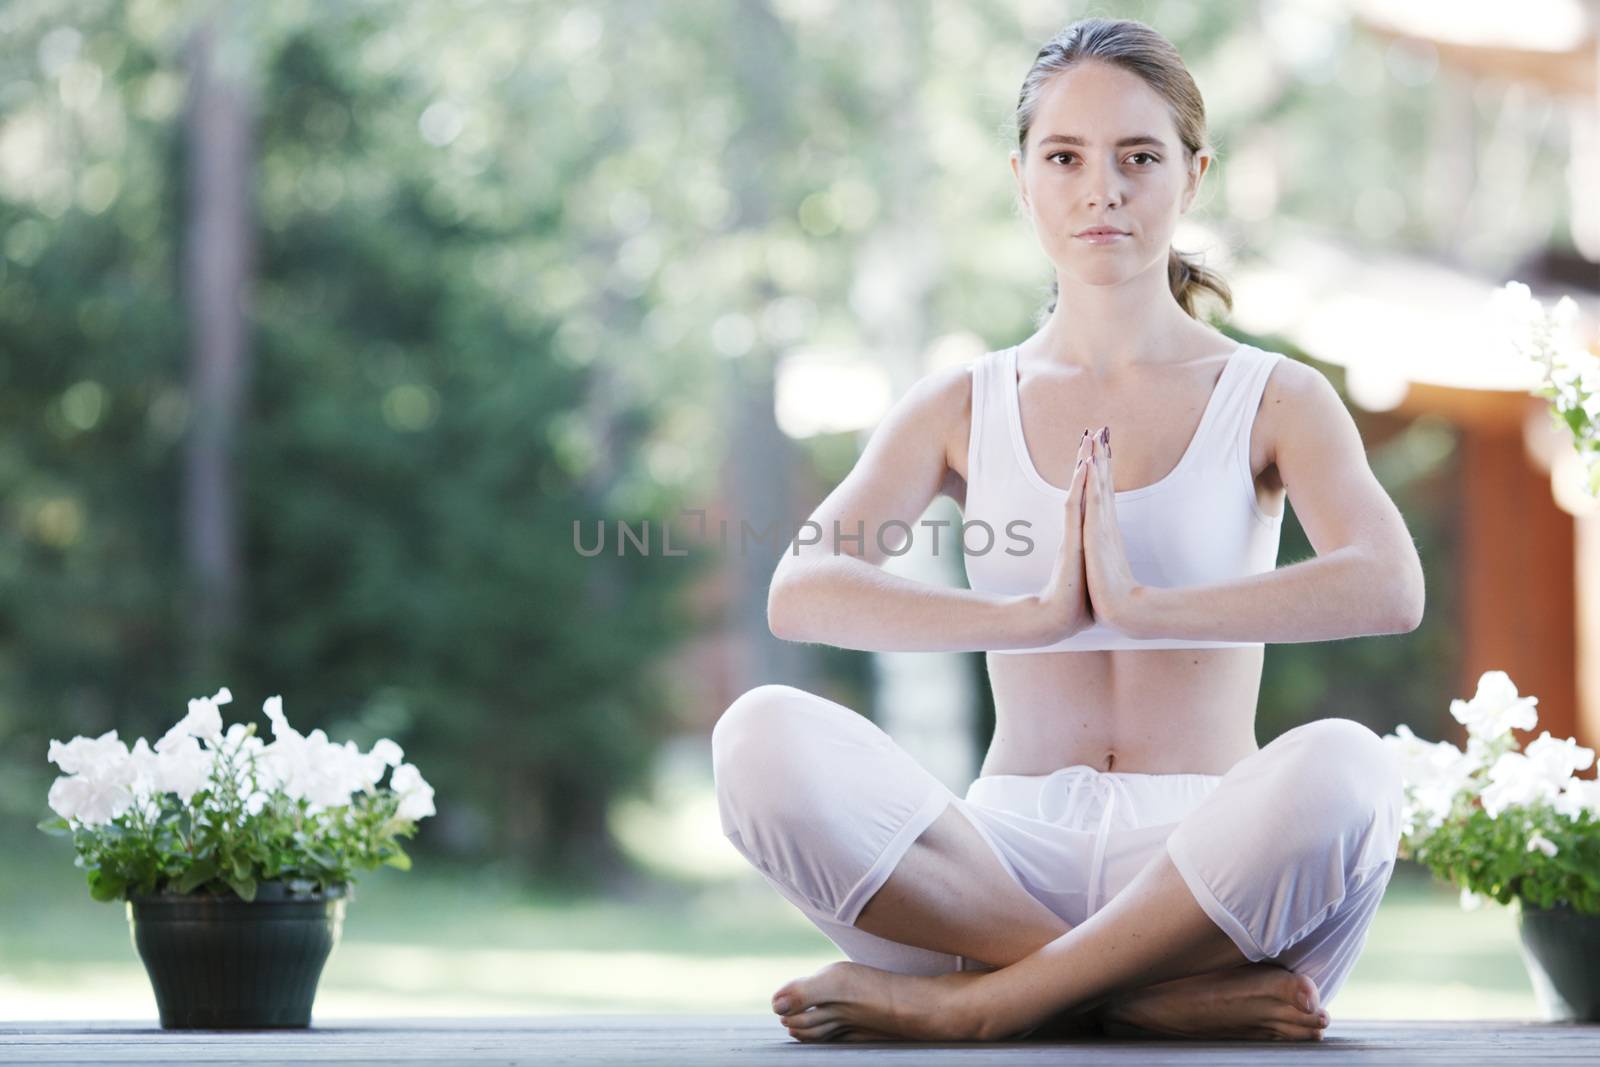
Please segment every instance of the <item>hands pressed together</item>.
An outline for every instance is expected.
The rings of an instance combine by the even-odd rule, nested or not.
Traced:
[[[1134,599],[1140,587],[1131,572],[1116,515],[1109,428],[1102,427],[1093,432],[1086,430],[1079,443],[1078,458],[1065,503],[1066,515],[1064,534],[1052,573],[1038,597],[1049,644],[1073,635],[1100,621],[1125,633],[1133,633]]]

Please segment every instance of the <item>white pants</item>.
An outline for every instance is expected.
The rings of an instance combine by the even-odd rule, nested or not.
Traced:
[[[1104,772],[1079,764],[1043,776],[991,775],[973,780],[964,798],[956,796],[867,718],[833,701],[791,686],[763,685],[742,694],[717,721],[712,734],[713,770],[723,833],[773,887],[854,961],[894,972],[926,975],[964,969],[964,958],[887,940],[852,925],[915,840],[952,803],[975,826],[1013,880],[1072,926],[1081,923],[1120,891],[1163,847],[1203,910],[1250,961],[1267,960],[1314,979],[1324,1008],[1331,1004],[1358,956],[1396,861],[1402,791],[1399,767],[1372,729],[1349,719],[1323,719],[1293,728],[1220,775]]]

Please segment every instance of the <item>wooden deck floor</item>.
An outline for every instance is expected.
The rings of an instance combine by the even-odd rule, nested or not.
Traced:
[[[716,1067],[753,1064],[810,1065],[1024,1065],[1311,1063],[1494,1065],[1522,1062],[1600,1063],[1600,1026],[1508,1021],[1448,1022],[1334,1021],[1321,1042],[1302,1044],[1204,1043],[1110,1040],[997,1044],[802,1044],[790,1038],[774,1020],[745,1016],[600,1015],[596,1014],[417,1020],[318,1019],[308,1031],[163,1031],[154,1020],[63,1022],[0,1022],[0,1063],[203,1063],[302,1064],[484,1063],[557,1065],[650,1064]]]

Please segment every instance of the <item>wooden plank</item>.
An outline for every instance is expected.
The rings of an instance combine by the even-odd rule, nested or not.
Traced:
[[[1503,1064],[1521,1062],[1593,1064],[1600,1056],[1600,1025],[1559,1024],[1514,1020],[1442,1021],[1333,1021],[1321,1043],[1281,1043],[1094,1040],[975,1044],[884,1043],[807,1045],[791,1039],[774,1019],[744,1015],[619,1015],[597,1014],[424,1019],[398,1025],[393,1019],[331,1019],[297,1031],[163,1031],[152,1021],[0,1022],[0,1063],[215,1063],[284,1064],[314,1062],[361,1064],[494,1062],[504,1064],[680,1064],[713,1067],[781,1062],[787,1066],[847,1060],[858,1067],[883,1064],[1086,1065],[1113,1063],[1216,1065],[1251,1061],[1305,1063]]]

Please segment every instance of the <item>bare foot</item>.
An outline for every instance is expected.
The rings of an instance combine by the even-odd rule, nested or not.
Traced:
[[[1107,1036],[1140,1037],[1220,1038],[1252,1040],[1320,1040],[1329,1017],[1320,1007],[1316,985],[1311,978],[1270,963],[1258,962],[1223,971],[1187,977],[1122,993],[1106,1001],[1096,1013]],[[1302,998],[1308,998],[1313,1010],[1303,1009]]]
[[[792,1036],[803,1042],[890,1040],[946,1041],[973,1040],[966,1021],[955,1009],[960,988],[981,976],[977,973],[955,972],[934,976],[903,975],[848,961],[840,961],[828,965],[810,976],[789,981],[773,995],[773,1009]]]

